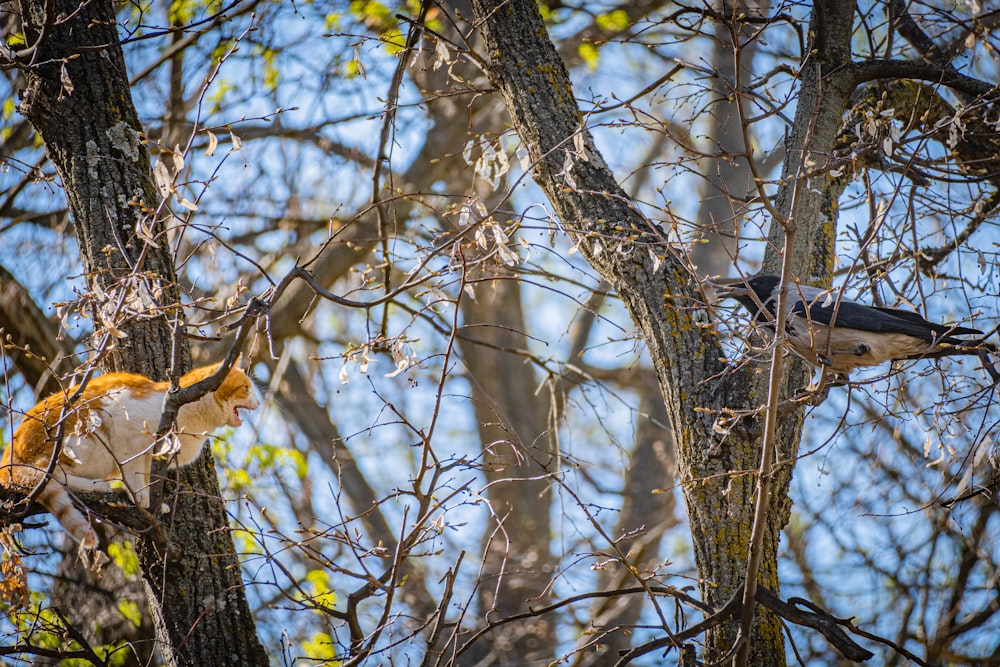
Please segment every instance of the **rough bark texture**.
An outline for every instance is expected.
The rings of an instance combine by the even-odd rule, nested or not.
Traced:
[[[798,181],[799,201],[794,222],[798,228],[793,247],[793,276],[805,283],[829,284],[833,268],[836,218],[830,215],[836,210],[829,208],[828,190],[834,181],[824,169],[831,159],[856,80],[850,68],[850,41],[853,25],[854,5],[833,0],[823,0],[815,3],[809,31],[813,37],[812,52],[799,72],[800,86],[795,116],[786,141],[786,156],[781,175],[782,185],[776,198],[777,209],[785,216],[790,215],[792,195],[796,185],[796,177],[800,170],[816,172],[815,177]],[[780,274],[781,257],[773,251],[766,256],[763,271]],[[781,248],[784,243],[784,234],[779,225],[772,225],[769,236],[771,248]]]
[[[849,70],[851,38],[855,5],[834,0],[822,0],[814,4],[809,33],[813,39],[809,56],[801,69],[796,111],[787,139],[781,182],[775,203],[780,214],[791,219],[797,230],[789,248],[782,227],[772,223],[769,235],[770,245],[764,261],[763,272],[781,273],[782,256],[776,249],[792,254],[792,278],[806,284],[829,285],[833,272],[839,198],[847,182],[846,178],[833,178],[825,168],[831,160],[855,81]],[[774,495],[767,538],[776,550],[781,530],[788,522],[792,505],[789,489],[804,425],[805,410],[798,409],[787,414],[778,422],[776,462],[772,479]],[[796,357],[790,357],[790,368],[786,371],[782,395],[787,396],[808,384],[813,370]],[[777,573],[769,571],[775,564],[762,565],[761,583],[773,591],[778,591]],[[733,640],[724,627],[720,645]],[[774,627],[775,641],[780,638],[780,628]],[[801,178],[802,173],[815,173],[811,178]],[[793,211],[793,197],[798,199]],[[760,386],[761,397],[766,388]]]
[[[684,487],[704,600],[719,608],[743,581],[753,511],[754,487],[760,447],[758,419],[744,419],[724,437],[714,432],[712,410],[753,408],[763,403],[764,389],[747,374],[727,371],[715,333],[699,325],[708,321],[700,286],[682,257],[669,252],[657,229],[635,210],[596,150],[582,123],[566,70],[554,49],[533,1],[516,0],[498,5],[479,0],[472,2],[488,49],[491,79],[503,96],[515,126],[534,161],[533,176],[545,192],[565,229],[573,235],[588,259],[619,294],[639,328],[649,350],[664,393],[677,448],[679,473]],[[805,140],[810,137],[813,152],[831,151],[848,89],[823,78],[833,64],[848,56],[843,27],[849,34],[851,10],[829,1],[817,8],[812,25],[819,50],[804,69],[810,85],[801,100],[779,204],[787,214]],[[808,196],[801,204],[796,258],[825,279],[832,258],[832,225],[822,223],[819,197]],[[768,524],[759,582],[775,592],[778,588],[776,559],[779,536],[790,509],[788,490],[792,467],[784,466],[775,480],[775,508]],[[773,615],[760,613],[751,640],[751,664],[785,664],[781,626]],[[709,634],[705,660],[719,659],[733,644],[736,626],[728,624]],[[780,459],[787,461],[796,449],[801,432],[800,414],[783,429]],[[581,133],[587,160],[577,154],[573,136]],[[568,153],[575,187],[563,176]],[[812,120],[820,94],[824,96],[820,119]],[[650,252],[660,255],[662,264],[657,271]],[[790,375],[793,384],[803,377],[801,372]]]
[[[136,223],[160,202],[151,180],[149,154],[140,141],[141,127],[132,101],[111,0],[93,0],[85,4],[64,0],[53,3],[25,0],[20,3],[28,45],[45,36],[26,71],[28,87],[22,92],[20,110],[40,135],[65,189],[89,283],[94,293],[93,313],[103,312],[127,337],[117,339],[102,361],[105,370],[126,370],[165,380],[171,361],[171,327],[166,317],[181,317],[173,264],[165,239],[154,247],[135,236]],[[197,463],[179,473],[179,494],[166,497],[175,512],[164,518],[175,553],[167,561],[158,556],[149,539],[140,537],[138,547],[149,604],[156,624],[160,651],[167,665],[267,665],[267,658],[259,642],[245,594],[211,455],[206,451]],[[186,345],[182,346],[181,372],[191,364]],[[144,222],[157,234],[163,226],[147,217]],[[55,16],[45,14],[47,4],[54,4]]]

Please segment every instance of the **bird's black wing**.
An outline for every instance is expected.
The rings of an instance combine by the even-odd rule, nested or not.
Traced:
[[[893,333],[904,334],[928,341],[951,342],[960,342],[959,339],[940,338],[943,334],[957,335],[982,333],[976,330],[964,327],[951,327],[930,322],[915,312],[897,309],[873,307],[842,299],[839,303],[834,299],[830,299],[808,304],[798,300],[791,312],[818,324],[828,326],[833,322],[834,326],[878,333]]]
[[[941,324],[928,321],[919,314],[915,312],[906,310],[890,308],[876,308],[879,310],[893,316],[909,320],[916,324],[920,324],[930,327],[938,336],[946,334],[951,336],[958,335],[983,335],[982,331],[973,328],[954,325]]]

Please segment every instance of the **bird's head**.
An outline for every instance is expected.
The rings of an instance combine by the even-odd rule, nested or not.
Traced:
[[[717,283],[721,288],[716,291],[721,299],[735,299],[742,305],[755,317],[764,309],[770,316],[774,315],[776,292],[781,279],[777,276],[762,274],[749,279],[738,278]]]

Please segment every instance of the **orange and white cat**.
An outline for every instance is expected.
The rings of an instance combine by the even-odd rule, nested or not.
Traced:
[[[180,408],[173,442],[158,443],[154,440],[169,382],[155,382],[145,376],[129,373],[112,373],[91,379],[78,399],[70,407],[65,404],[76,388],[50,396],[27,412],[0,461],[0,485],[30,490],[42,480],[49,466],[60,417],[65,419],[63,443],[52,477],[37,499],[80,544],[81,557],[98,546],[97,537],[87,517],[73,505],[70,490],[104,492],[112,491],[111,481],[120,480],[139,506],[148,507],[151,463],[155,454],[175,454],[175,465],[188,465],[198,457],[208,434],[225,425],[236,427],[242,424],[239,409],[255,410],[259,405],[248,377],[241,369],[234,367],[217,390]],[[186,387],[210,376],[220,365],[216,364],[194,370],[180,378],[180,386]]]

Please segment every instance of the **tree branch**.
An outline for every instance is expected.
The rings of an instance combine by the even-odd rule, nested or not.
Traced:
[[[875,655],[852,640],[840,626],[854,630],[849,620],[838,619],[807,600],[794,598],[784,601],[765,587],[758,585],[754,600],[791,623],[817,629],[837,651],[847,659],[858,662],[871,659]],[[717,611],[708,615],[700,622],[676,633],[671,637],[661,637],[637,646],[623,654],[614,667],[622,667],[637,658],[662,648],[673,646],[675,642],[691,639],[735,616],[741,608],[744,590],[741,586],[724,606]],[[799,605],[809,607],[809,612],[798,609]],[[874,635],[865,635],[877,639]]]
[[[995,96],[997,92],[996,86],[984,81],[964,75],[949,67],[943,69],[934,63],[912,60],[887,59],[883,60],[872,59],[863,61],[854,62],[847,66],[849,75],[856,85],[878,79],[908,79],[923,80],[946,85],[955,90],[977,97],[988,97]]]

